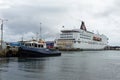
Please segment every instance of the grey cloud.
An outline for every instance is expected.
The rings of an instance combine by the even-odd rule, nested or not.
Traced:
[[[114,0],[116,1],[113,1],[111,5],[107,6],[103,11],[95,14],[95,17],[100,17],[98,18],[102,17],[101,18],[105,17],[103,18],[110,17],[112,15],[114,15],[119,16],[120,12],[120,1],[118,0]]]
[[[8,19],[8,23],[7,21],[4,26],[5,27],[7,28],[4,33],[5,33],[7,40],[10,35],[10,40],[18,40],[22,35],[26,35],[25,37],[29,39],[33,36],[36,34],[34,33],[41,31],[39,30],[40,26],[40,22],[42,23],[41,28],[42,26],[42,34],[44,38],[49,38],[55,39],[55,37],[58,37],[58,33],[60,33],[60,27],[64,25],[66,29],[67,26],[70,30],[71,29],[78,24],[79,24],[80,20],[86,20],[84,21],[88,23],[85,25],[91,25],[94,27],[89,27],[90,29],[93,28],[93,30],[97,29],[102,32],[101,33],[105,34],[104,33],[110,37],[114,39],[109,41],[116,41],[114,37],[112,37],[110,36],[114,36],[117,34],[111,34],[111,32],[113,33],[117,33],[117,31],[113,31],[115,26],[120,25],[120,24],[115,22],[116,21],[120,19],[119,15],[120,13],[119,6],[120,8],[120,1],[118,0],[105,0],[105,4],[103,1],[99,0],[97,1],[99,2],[94,2],[97,0],[93,0],[89,2],[87,1],[89,0],[79,0],[81,1],[75,0],[66,1],[64,0],[34,0],[26,0],[22,1],[18,0],[13,0],[9,1],[5,0],[8,2],[4,5],[8,5],[10,7],[6,8],[0,9],[0,16],[3,18]],[[70,18],[70,16],[72,17],[74,18]],[[79,21],[77,20],[75,19],[79,19]],[[14,35],[16,35],[15,37],[14,39]],[[113,19],[114,21],[114,22],[112,21]],[[118,39],[120,39],[119,36]],[[77,28],[79,28],[78,26]]]
[[[3,10],[2,15],[5,18],[9,20],[8,24],[7,24],[9,29],[13,32],[15,33],[13,34],[18,34],[25,33],[31,31],[36,32],[37,30],[37,33],[40,26],[39,23],[42,22],[43,22],[43,23],[45,25],[42,25],[44,31],[46,27],[48,29],[53,28],[50,26],[54,26],[53,23],[52,18],[54,18],[58,15],[59,17],[59,14],[62,14],[67,11],[67,9],[60,7],[53,7],[45,6],[47,7],[43,6],[45,7],[37,6],[29,6],[23,5],[25,6],[13,6],[12,8],[5,10]],[[52,19],[47,22],[46,20],[44,19],[48,16],[48,17]],[[55,20],[54,23],[55,25]],[[46,22],[48,23],[44,23],[45,22]]]

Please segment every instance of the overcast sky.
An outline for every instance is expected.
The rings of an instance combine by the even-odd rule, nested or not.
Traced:
[[[93,31],[96,33],[98,32],[105,35],[109,38],[109,45],[120,45],[120,0],[0,0],[0,18],[5,19],[9,20],[8,21],[4,21],[4,40],[7,41],[16,41],[21,40],[22,35],[24,39],[27,40],[31,39],[33,37],[35,38],[36,33],[39,32],[40,32],[40,23],[43,23],[41,24],[42,30],[42,37],[47,40],[51,39],[53,40],[58,37],[58,35],[64,24],[66,30],[67,29],[79,28],[81,23],[81,20],[85,22],[86,26],[88,31]]]

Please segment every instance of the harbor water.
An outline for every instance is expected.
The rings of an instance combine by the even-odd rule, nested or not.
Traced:
[[[0,58],[0,80],[120,80],[120,51],[111,51],[107,50],[105,51],[73,51],[69,52],[69,51],[64,52],[63,51],[61,56],[53,57],[33,58]]]

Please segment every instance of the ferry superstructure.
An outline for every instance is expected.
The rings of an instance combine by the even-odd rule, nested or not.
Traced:
[[[101,34],[103,35],[92,33],[94,32],[87,31],[87,30],[83,21],[82,22],[82,23],[80,27],[80,29],[65,30],[61,30],[61,33],[59,38],[57,39],[56,40],[56,47],[60,49],[76,49],[91,50],[96,50],[103,49],[107,46],[108,42],[108,39],[105,35]]]

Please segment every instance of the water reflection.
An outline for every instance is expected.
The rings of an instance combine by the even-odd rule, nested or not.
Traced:
[[[8,67],[8,65],[5,65],[9,63],[9,59],[7,58],[0,58],[0,68]],[[1,71],[1,70],[0,69],[0,71]]]
[[[8,71],[4,68],[9,66],[7,65],[6,65],[9,61],[9,59],[5,58],[0,58],[0,80],[3,80],[1,79],[2,75],[1,73],[6,72]]]
[[[45,61],[50,59],[48,58],[18,58],[18,62],[19,62],[18,66],[19,70],[21,70],[27,72],[33,72],[38,73],[44,70],[44,67],[46,63]]]
[[[60,57],[54,57],[36,58],[0,58],[1,62],[0,63],[0,80],[38,80],[120,80],[120,76],[119,78],[120,72],[120,51],[85,51],[81,52],[63,52],[62,56]]]
[[[59,62],[59,57],[47,57],[45,58],[36,58],[38,59],[34,58],[20,59],[18,59],[19,64],[18,65],[18,69],[23,72],[24,76],[24,78],[34,80],[32,79],[39,80],[53,80],[53,78],[51,79],[49,78],[54,77],[55,74],[53,73],[57,71],[58,73],[59,64],[58,66]]]
[[[7,73],[8,73],[11,66],[10,62],[12,62],[16,61],[17,58],[0,58],[0,80],[3,80],[6,75],[3,75]]]

